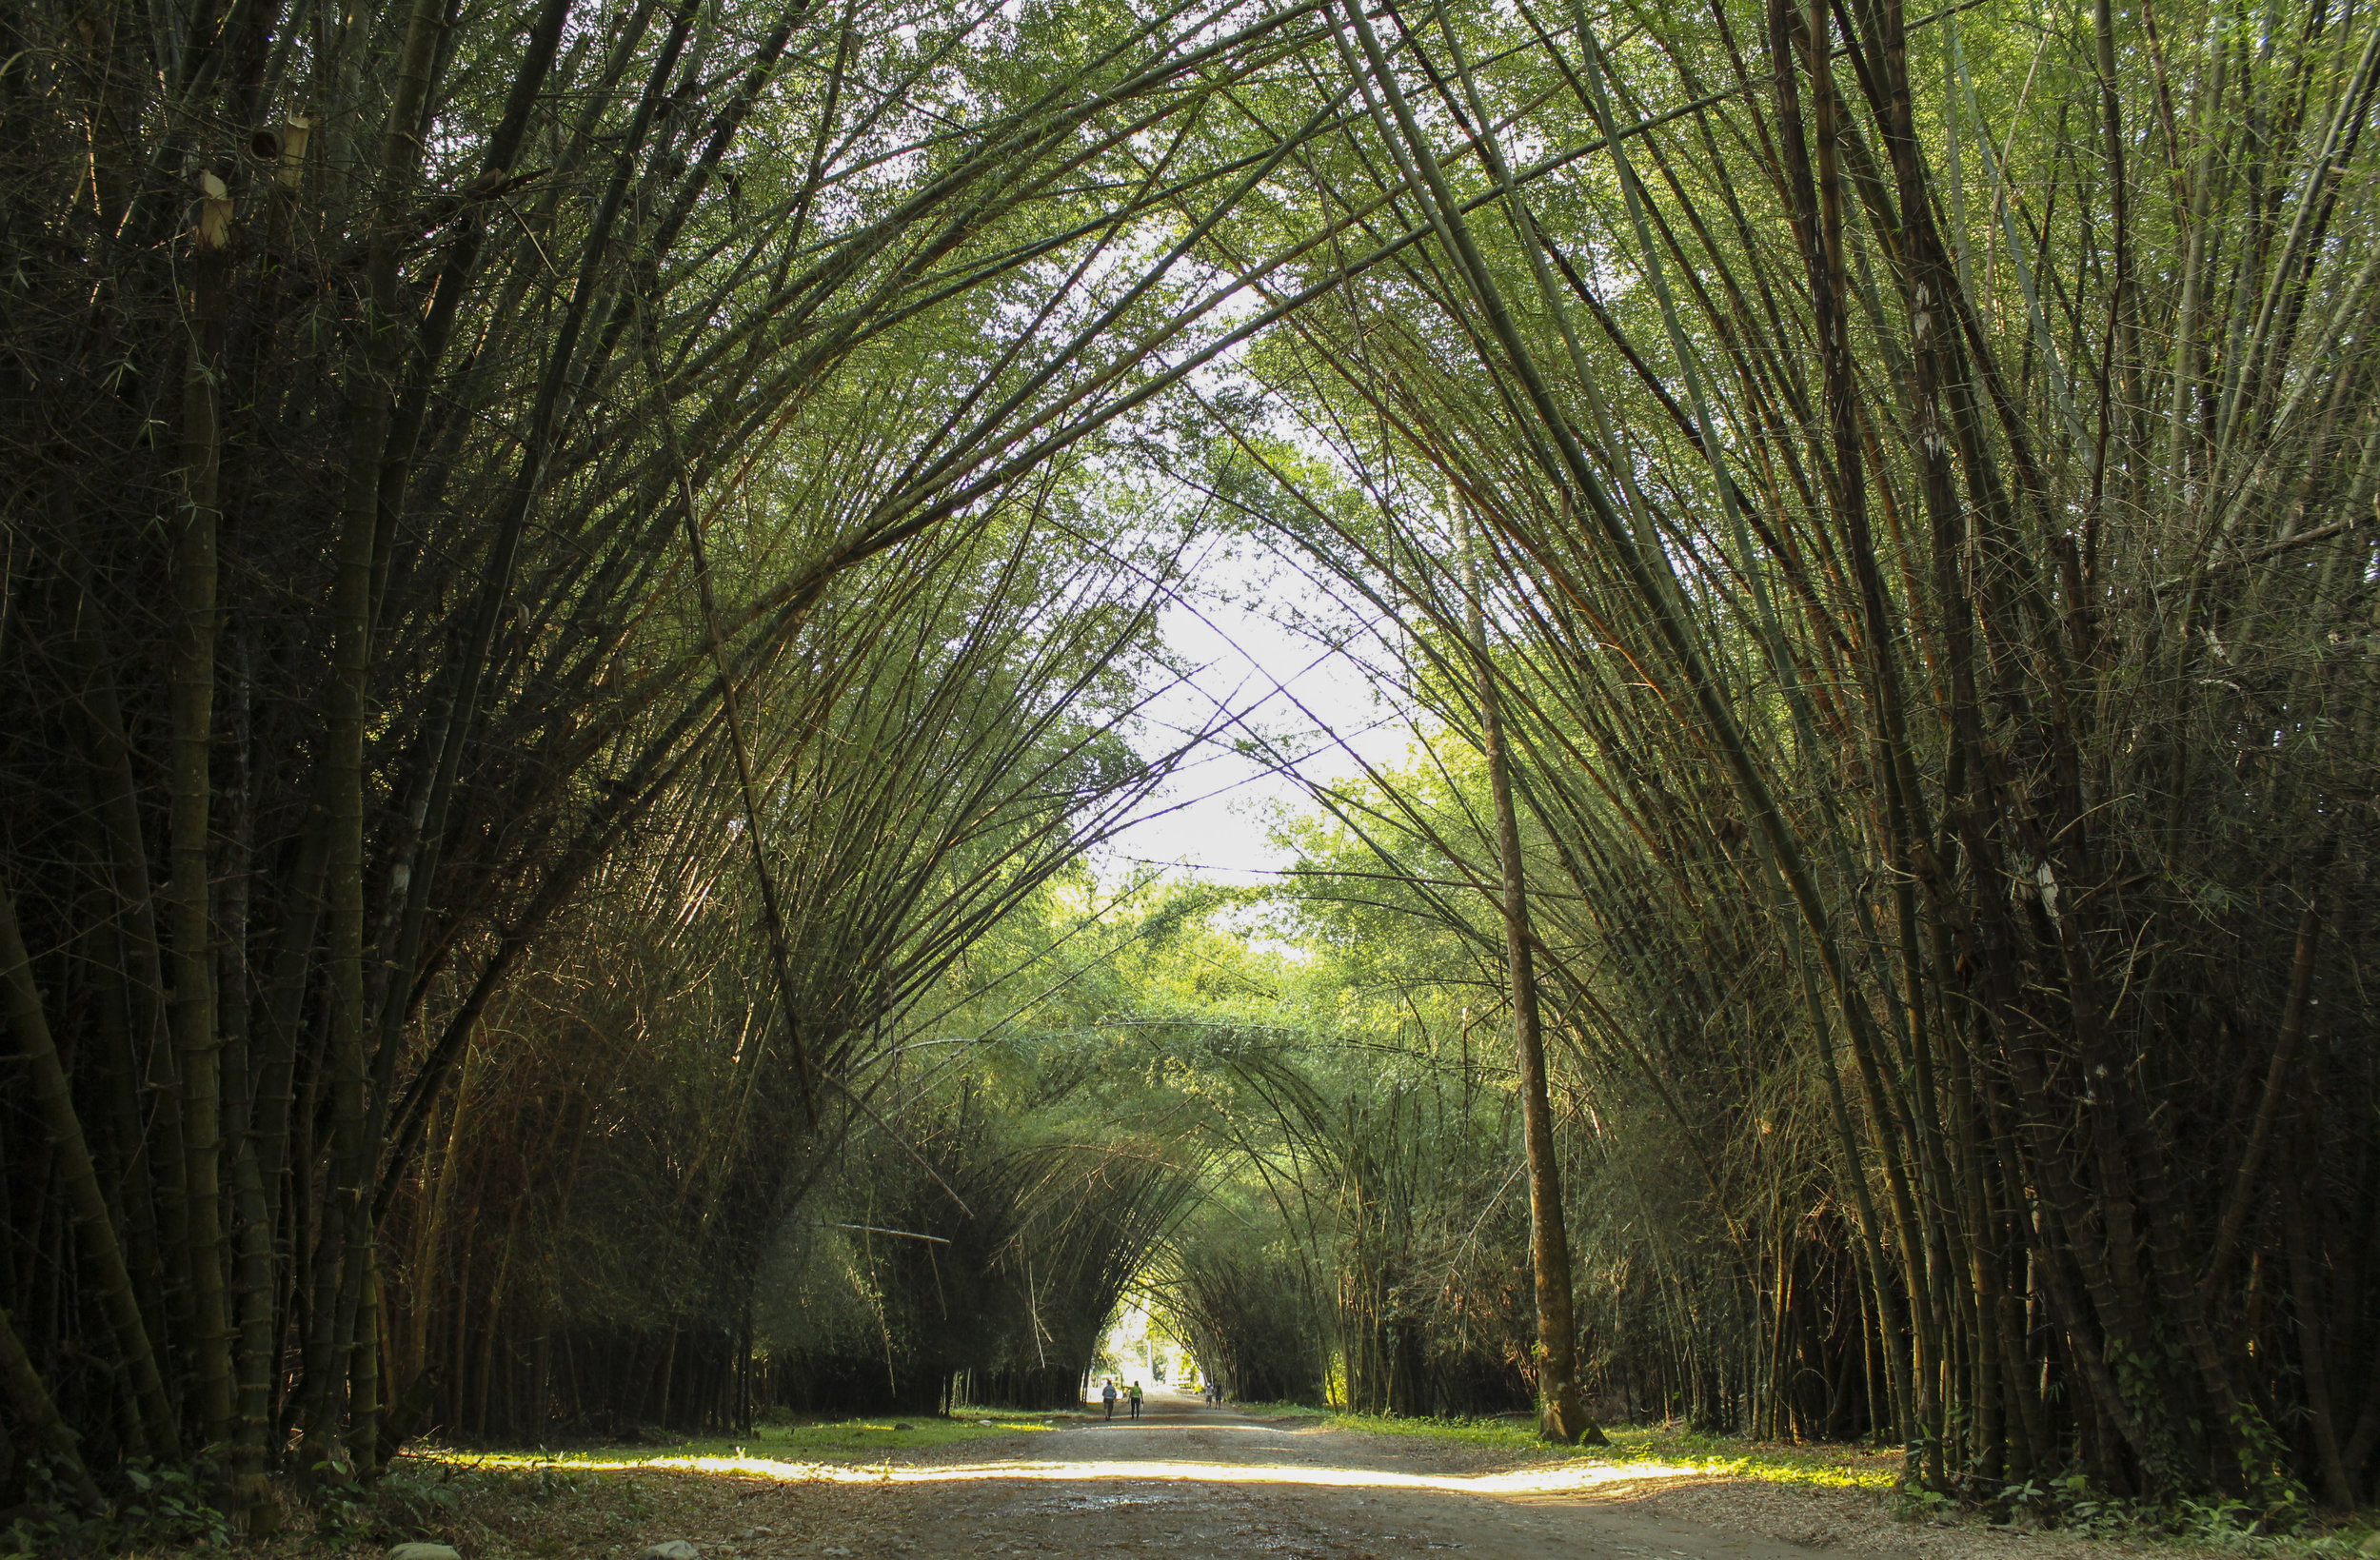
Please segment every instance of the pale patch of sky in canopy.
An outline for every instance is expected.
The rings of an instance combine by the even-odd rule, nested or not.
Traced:
[[[1213,545],[1198,560],[1190,585],[1161,609],[1165,642],[1189,667],[1189,676],[1146,705],[1138,746],[1150,757],[1213,727],[1141,810],[1139,819],[1092,854],[1091,865],[1101,881],[1116,881],[1154,866],[1176,868],[1174,875],[1241,886],[1274,881],[1294,858],[1271,838],[1277,817],[1311,808],[1311,785],[1344,782],[1403,757],[1412,739],[1408,721],[1361,662],[1376,658],[1378,624],[1366,623],[1280,556],[1244,538]]]

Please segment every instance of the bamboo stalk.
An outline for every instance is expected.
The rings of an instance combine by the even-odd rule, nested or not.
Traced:
[[[107,1313],[123,1368],[130,1380],[140,1422],[134,1428],[141,1444],[162,1459],[179,1455],[178,1427],[95,1173],[21,932],[11,885],[0,879],[0,980],[5,980],[9,1017],[29,1070],[44,1131],[59,1161],[58,1172],[82,1254],[95,1275],[98,1300]]]
[[[189,1269],[193,1298],[197,1422],[203,1444],[226,1445],[233,1433],[232,1333],[226,1297],[228,1245],[221,1224],[221,1065],[210,864],[210,765],[218,618],[216,602],[221,439],[219,401],[221,314],[233,207],[224,186],[208,173],[193,245],[183,404],[182,455],[185,507],[177,531],[174,565],[177,622],[171,669],[173,744],[169,833],[172,994],[170,1007],[172,1041],[179,1055]]]
[[[105,1513],[109,1505],[91,1476],[80,1453],[76,1435],[60,1415],[47,1384],[31,1361],[8,1312],[0,1309],[0,1382],[15,1418],[30,1430],[35,1446],[58,1464],[69,1487],[90,1512]]]
[[[1540,1434],[1559,1445],[1608,1445],[1608,1438],[1586,1413],[1579,1400],[1571,1260],[1547,1076],[1525,878],[1494,667],[1487,655],[1475,558],[1466,544],[1465,563],[1482,744],[1494,806],[1496,849],[1502,879],[1501,911],[1519,1081],[1531,1213],[1531,1257],[1537,1310]]]

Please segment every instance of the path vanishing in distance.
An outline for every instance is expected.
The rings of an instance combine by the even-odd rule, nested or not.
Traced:
[[[1094,1555],[1278,1556],[1300,1560],[1382,1560],[1444,1553],[1504,1560],[1804,1560],[1828,1551],[1645,1512],[1613,1487],[1641,1488],[1663,1471],[1559,1463],[1481,1471],[1496,1459],[1474,1449],[1292,1423],[1275,1424],[1159,1387],[1151,1392],[1142,1419],[1082,1422],[1030,1438],[1029,1454],[986,1460],[982,1444],[951,1450],[972,1459],[835,1471],[834,1481],[867,1486],[866,1497],[824,1524],[792,1523],[757,1538],[723,1533],[701,1545],[705,1556],[883,1556]],[[740,1502],[749,1523],[767,1524],[771,1491],[758,1491]]]

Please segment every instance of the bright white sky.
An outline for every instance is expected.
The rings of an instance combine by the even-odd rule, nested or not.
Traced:
[[[1145,863],[1183,864],[1207,880],[1245,885],[1267,881],[1291,859],[1270,838],[1273,817],[1309,805],[1305,781],[1329,782],[1359,775],[1363,763],[1399,762],[1410,741],[1407,727],[1349,658],[1327,642],[1332,627],[1351,627],[1346,610],[1277,559],[1242,551],[1213,554],[1199,567],[1195,594],[1165,606],[1161,623],[1167,643],[1196,670],[1188,681],[1160,697],[1147,709],[1142,749],[1154,754],[1228,710],[1240,721],[1191,756],[1144,809],[1146,816],[1091,857],[1099,878],[1112,882]],[[1254,732],[1295,760],[1293,776],[1227,745]]]

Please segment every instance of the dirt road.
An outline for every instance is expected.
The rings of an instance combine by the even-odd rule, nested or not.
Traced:
[[[974,1460],[851,1471],[833,1476],[848,1497],[764,1532],[720,1534],[702,1546],[706,1555],[846,1557],[1038,1555],[1275,1556],[1302,1560],[1385,1560],[1444,1553],[1487,1560],[1540,1560],[1552,1554],[1599,1560],[1804,1560],[1826,1551],[1647,1511],[1611,1486],[1658,1484],[1658,1472],[1553,1463],[1498,1471],[1494,1455],[1463,1448],[1256,1419],[1160,1389],[1148,1399],[1142,1419],[1074,1424],[1018,1446],[1013,1456],[984,1459],[982,1446],[962,1449]],[[744,1522],[767,1525],[772,1501],[758,1491],[741,1502]]]

